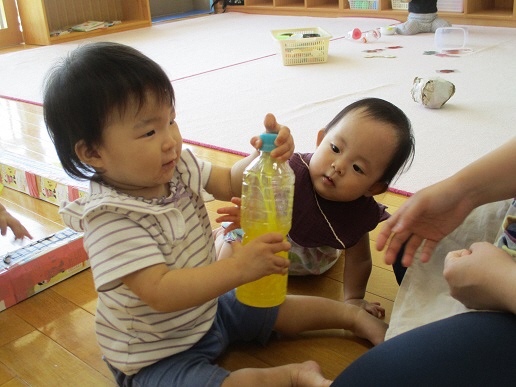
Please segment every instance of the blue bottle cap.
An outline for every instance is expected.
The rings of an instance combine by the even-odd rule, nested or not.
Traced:
[[[264,133],[260,135],[260,137],[262,141],[262,145],[260,149],[262,151],[266,152],[270,152],[274,149],[276,148],[274,142],[278,134],[274,133]]]

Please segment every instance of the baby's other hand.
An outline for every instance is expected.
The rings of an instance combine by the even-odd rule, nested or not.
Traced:
[[[11,229],[16,239],[22,239],[25,237],[32,239],[31,235],[28,231],[22,224],[20,221],[19,221],[8,212],[3,205],[0,205],[0,232],[2,236],[5,236],[7,232],[7,228]]]
[[[225,222],[229,222],[233,223],[226,228],[224,234],[226,234],[235,229],[241,228],[240,221],[240,214],[241,198],[233,197],[230,202],[236,205],[235,206],[229,207],[222,207],[217,210],[217,214],[224,214],[214,220],[219,223]]]
[[[240,273],[242,274],[243,283],[251,282],[268,275],[275,274],[287,275],[290,262],[286,259],[276,254],[283,251],[288,251],[291,246],[284,238],[282,234],[272,232],[260,236],[246,244],[245,246],[237,242],[232,242],[233,254],[232,258],[239,260],[242,264]]]
[[[347,303],[355,305],[365,310],[370,314],[378,318],[384,318],[385,316],[385,309],[381,306],[379,302],[375,302],[371,303],[363,299],[351,299],[344,301]]]
[[[286,161],[292,156],[295,147],[294,140],[288,127],[277,123],[275,116],[269,112],[265,117],[264,124],[267,133],[277,133],[278,135],[275,141],[276,148],[271,152],[271,156],[281,162]],[[254,136],[251,140],[251,145],[257,149],[261,148],[262,142],[259,136]]]

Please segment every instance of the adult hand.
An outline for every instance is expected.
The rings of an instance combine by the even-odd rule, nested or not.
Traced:
[[[516,294],[516,263],[507,252],[487,242],[478,242],[471,245],[470,250],[465,249],[451,252],[445,258],[443,274],[449,285],[451,296],[463,303],[466,307],[474,309],[483,309],[516,312],[516,306],[514,306],[514,294]]]
[[[389,219],[385,223],[377,239],[377,249],[382,250],[392,233],[392,238],[385,256],[385,263],[392,264],[395,260],[396,256],[404,242],[407,242],[402,262],[406,267],[412,263],[414,252],[422,245],[421,262],[427,262],[439,241],[461,224],[466,217],[475,207],[487,203],[514,197],[516,186],[516,180],[509,177],[516,167],[516,136],[505,144],[465,167],[453,176],[420,191],[406,201],[402,207]]]
[[[376,242],[377,249],[382,251],[391,236],[385,256],[385,264],[393,264],[399,251],[405,242],[407,242],[402,260],[403,266],[411,266],[414,255],[418,248],[422,246],[420,258],[422,262],[428,262],[438,242],[460,225],[474,207],[464,196],[456,185],[450,181],[446,180],[419,191],[406,201],[384,224]]]

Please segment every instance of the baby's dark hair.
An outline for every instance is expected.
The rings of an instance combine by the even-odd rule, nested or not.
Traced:
[[[95,173],[92,167],[82,162],[75,153],[75,144],[82,140],[89,149],[101,144],[103,130],[109,124],[108,120],[115,113],[122,115],[134,102],[141,108],[145,103],[149,94],[156,96],[158,103],[167,103],[174,107],[175,101],[174,93],[170,80],[162,68],[155,62],[134,48],[120,44],[108,42],[99,42],[84,45],[74,50],[48,73],[45,84],[43,106],[45,123],[62,165],[67,174],[78,179],[92,179]]]
[[[398,140],[398,145],[390,162],[379,181],[390,185],[395,177],[409,169],[413,161],[415,149],[415,142],[410,121],[403,111],[393,104],[382,99],[376,98],[365,98],[352,103],[339,112],[325,127],[325,133],[327,133],[345,117],[349,113],[359,109],[363,109],[366,115],[386,124],[390,124],[396,132]]]

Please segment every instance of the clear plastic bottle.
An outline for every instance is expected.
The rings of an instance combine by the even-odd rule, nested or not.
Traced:
[[[277,134],[261,134],[262,144],[260,155],[245,169],[243,178],[241,210],[241,226],[244,232],[243,246],[257,237],[269,232],[278,232],[286,236],[291,227],[295,175],[288,163],[284,162],[279,162],[271,157],[270,153],[275,147],[274,143]],[[288,275],[273,274],[236,288],[236,296],[239,301],[247,305],[258,307],[271,307],[281,304],[286,296]],[[288,259],[288,251],[276,254]]]

